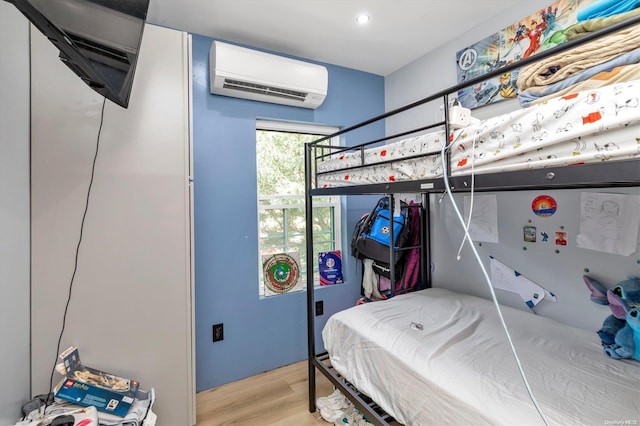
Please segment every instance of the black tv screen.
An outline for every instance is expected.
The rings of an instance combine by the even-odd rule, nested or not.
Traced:
[[[60,59],[90,87],[115,103],[126,108],[128,105],[141,41],[148,8],[150,0],[5,0],[15,5],[58,49]]]

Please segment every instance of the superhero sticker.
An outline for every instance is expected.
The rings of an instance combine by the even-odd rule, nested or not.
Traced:
[[[457,82],[462,83],[469,80],[563,43],[565,39],[564,34],[567,28],[577,23],[577,11],[594,3],[598,0],[560,0],[534,14],[456,53],[457,73]],[[462,90],[458,94],[459,100],[464,107],[473,108],[511,98],[516,98],[517,94],[516,82],[518,74],[516,70],[510,73],[504,73],[499,77]]]

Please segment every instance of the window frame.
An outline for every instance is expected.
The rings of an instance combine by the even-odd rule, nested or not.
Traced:
[[[260,232],[260,212],[266,210],[279,209],[283,210],[304,207],[305,201],[305,194],[297,195],[271,195],[261,196],[257,191],[256,195],[258,226],[258,276],[259,298],[266,298],[279,295],[266,295],[262,272],[262,250]],[[268,131],[314,135],[321,137],[329,135],[339,131],[338,127],[294,122],[256,119],[256,136],[258,131]],[[321,198],[314,202],[313,208],[333,208],[333,235],[331,240],[334,246],[334,250],[343,250],[343,203],[342,196],[334,195]],[[288,204],[280,202],[274,205],[263,206],[262,201],[267,199],[280,200],[294,200],[299,199],[301,203]],[[301,259],[301,272],[304,291],[306,291],[306,259]],[[314,286],[319,287],[318,264],[314,268]],[[340,145],[340,137],[331,138],[331,144]],[[287,226],[285,221],[283,228],[283,238],[287,238]],[[317,243],[314,237],[314,246],[327,242]],[[303,155],[300,161],[305,161]],[[306,241],[306,231],[304,237]]]

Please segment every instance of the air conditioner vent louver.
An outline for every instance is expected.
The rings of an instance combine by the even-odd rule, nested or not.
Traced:
[[[210,53],[210,92],[214,94],[266,102],[314,109],[322,104],[327,94],[328,80],[328,70],[323,66],[225,43],[214,41],[211,46]]]
[[[307,96],[307,93],[286,89],[277,88],[259,84],[230,79],[224,79],[223,89],[227,89],[238,90],[253,93],[295,100],[300,102],[304,102]]]

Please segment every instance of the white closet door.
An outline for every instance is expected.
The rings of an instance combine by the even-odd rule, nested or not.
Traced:
[[[0,2],[0,77],[0,153],[0,361],[0,382],[12,385],[0,387],[0,425],[14,424],[21,417],[21,405],[30,398],[29,289],[30,252],[29,247],[29,85],[29,22],[11,3]]]
[[[194,408],[192,278],[189,175],[190,171],[190,43],[187,33],[146,25],[129,106],[127,110],[107,101],[95,174],[61,350],[71,345],[78,346],[84,364],[141,381],[141,388],[155,387],[158,401],[153,409],[159,416],[158,425],[195,425]],[[47,392],[50,373],[56,358],[56,347],[71,278],[99,127],[102,99],[59,61],[57,49],[32,27],[32,349],[32,385],[34,394]]]

